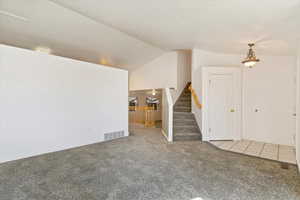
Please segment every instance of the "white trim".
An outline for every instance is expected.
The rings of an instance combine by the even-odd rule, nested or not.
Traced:
[[[169,134],[168,132],[168,141],[171,142],[173,141],[173,102],[171,93],[169,88],[166,88],[166,95],[169,108],[168,109],[168,117],[169,115],[168,120],[169,118],[168,124],[168,128],[169,126],[168,130]]]
[[[168,137],[164,130],[162,128],[161,130],[162,134],[169,142]]]
[[[163,103],[162,112],[163,120],[162,127],[163,133],[166,138],[169,142],[172,142],[173,140],[173,102],[171,93],[170,88],[165,88],[163,91]]]
[[[299,50],[298,56],[296,62],[296,130],[295,143],[296,155],[296,159],[298,167],[299,173],[300,171],[300,143],[299,139],[300,135],[300,52]]]
[[[246,128],[245,123],[246,125],[246,114],[245,109],[246,111],[245,96],[245,72],[246,74],[245,69],[244,67],[241,68],[242,72],[241,74],[242,78],[241,82],[242,86],[241,89],[242,107],[242,111],[241,118],[242,116],[241,125],[241,137],[244,138],[245,138]]]
[[[230,72],[233,73],[234,83],[234,101],[236,113],[235,117],[235,125],[234,123],[235,134],[233,137],[234,140],[240,140],[242,137],[243,128],[242,127],[242,89],[241,82],[242,84],[241,73],[241,68],[237,67],[210,67],[204,66],[206,67],[202,67],[202,84],[203,98],[202,100],[203,104],[202,131],[203,141],[208,141],[212,138],[208,131],[208,97],[207,93],[209,89],[208,90],[209,75],[212,73],[226,73]]]

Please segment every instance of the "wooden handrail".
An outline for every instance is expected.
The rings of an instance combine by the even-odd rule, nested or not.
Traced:
[[[188,89],[190,90],[193,97],[195,103],[199,109],[202,109],[202,105],[199,101],[198,97],[195,91],[192,87],[192,85],[190,85]]]

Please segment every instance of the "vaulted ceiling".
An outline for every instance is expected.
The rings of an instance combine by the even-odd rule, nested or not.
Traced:
[[[164,53],[164,50],[128,35],[118,30],[105,25],[86,16],[48,0],[0,0],[0,43],[31,49],[38,47],[46,47],[51,49],[53,54],[72,58],[89,62],[96,63],[104,62],[106,64],[127,69],[132,69],[141,65],[151,60]]]
[[[297,52],[300,42],[300,0],[254,0],[250,1],[234,0],[147,0],[129,0],[125,1],[113,0],[30,0],[23,1],[17,0],[0,0],[0,42],[28,48],[33,48],[37,46],[46,46],[51,48],[55,54],[98,63],[102,59],[106,59],[110,64],[130,69],[137,67],[169,50],[199,48],[212,51],[226,53],[246,53],[248,42],[256,42],[257,53],[269,55],[293,55]]]

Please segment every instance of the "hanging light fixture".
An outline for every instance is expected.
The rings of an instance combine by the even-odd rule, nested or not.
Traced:
[[[156,94],[156,90],[154,88],[152,91],[152,95],[155,96]]]
[[[256,63],[260,61],[260,60],[256,58],[254,50],[252,48],[254,45],[255,44],[251,43],[247,45],[250,47],[248,53],[247,57],[245,59],[242,63],[246,66],[252,68]]]

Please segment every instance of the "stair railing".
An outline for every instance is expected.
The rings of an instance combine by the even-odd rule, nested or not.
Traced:
[[[188,89],[190,90],[193,98],[196,105],[199,109],[202,109],[202,104],[201,104],[195,91],[192,87],[192,85],[190,85]]]

